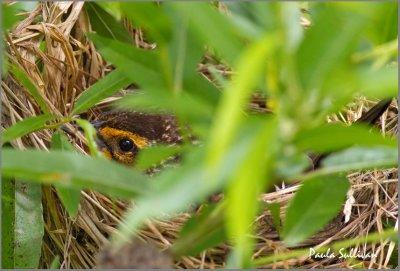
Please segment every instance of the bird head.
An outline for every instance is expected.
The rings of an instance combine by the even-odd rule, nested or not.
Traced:
[[[179,142],[181,138],[179,135],[175,118],[169,115],[153,114],[148,114],[140,112],[125,112],[115,111],[102,114],[92,123],[97,131],[97,141],[99,149],[109,158],[121,163],[129,165],[133,164],[138,153],[142,149],[154,144],[170,144]]]

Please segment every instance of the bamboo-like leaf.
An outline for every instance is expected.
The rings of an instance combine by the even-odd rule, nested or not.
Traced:
[[[45,115],[41,115],[24,119],[23,120],[18,122],[12,126],[6,129],[3,133],[3,141],[2,145],[10,141],[23,136],[32,132],[34,132],[44,128],[46,125],[48,121],[55,119],[55,116],[44,114]]]
[[[344,203],[347,191],[350,185],[347,179],[343,176],[332,175],[330,176],[318,177],[305,181],[294,197],[290,202],[286,213],[283,230],[284,242],[289,246],[297,244],[303,241],[322,228],[332,219],[337,215],[343,203]]]
[[[20,268],[18,269],[29,268],[35,269],[38,268],[41,255],[42,243],[44,232],[44,227],[42,201],[41,192],[42,188],[40,184],[17,181],[16,183],[15,208],[15,227],[14,232],[15,236],[14,249],[14,268]]]
[[[122,23],[118,21],[110,14],[105,10],[104,10],[102,6],[97,3],[93,2],[88,2],[84,4],[88,13],[92,28],[96,32],[100,35],[106,37],[111,38],[125,42],[129,43],[133,41],[133,40],[129,32],[123,27]]]
[[[20,68],[15,65],[12,65],[10,70],[11,72],[19,82],[20,83],[24,86],[29,93],[34,99],[37,103],[41,109],[43,113],[50,113],[49,106],[46,102],[45,99],[42,94],[38,87],[33,83],[28,75]]]
[[[371,147],[356,147],[350,148],[340,152],[330,155],[322,161],[322,171],[331,172],[346,172],[352,170],[360,170],[376,168],[385,168],[396,167],[398,159],[397,146],[390,147],[380,146],[373,146]]]
[[[35,182],[55,184],[67,188],[82,189],[86,188],[95,189],[101,192],[111,195],[124,198],[131,198],[141,194],[142,195],[148,193],[148,184],[147,177],[141,173],[118,164],[103,158],[95,158],[70,152],[60,151],[53,151],[49,152],[34,150],[20,151],[5,148],[2,152],[2,163],[1,168],[3,177],[13,177]]]
[[[321,152],[325,152],[338,150],[355,145],[358,146],[371,146],[375,145],[392,146],[398,145],[395,139],[389,137],[385,138],[380,134],[369,127],[364,125],[359,125],[345,126],[341,124],[327,124],[309,130],[305,130],[299,133],[295,140],[295,144],[302,150]]]
[[[98,81],[89,88],[82,93],[79,97],[76,102],[72,113],[77,114],[81,113],[90,108],[103,99],[108,97],[112,95],[116,92],[129,85],[132,81],[126,77],[124,73],[117,69],[108,74],[103,78]]]
[[[81,191],[76,189],[63,187],[56,184],[56,189],[61,201],[68,212],[70,216],[75,217],[77,213],[79,205]],[[70,143],[65,135],[60,132],[57,132],[53,134],[51,145],[52,149],[58,150],[71,151],[75,151],[74,147]]]
[[[132,45],[103,37],[93,33],[87,35],[93,41],[98,49],[106,60],[112,63],[126,75],[130,79],[134,82],[147,87],[161,87],[165,88],[166,84],[159,66],[159,56],[157,51],[150,51],[136,48]]]

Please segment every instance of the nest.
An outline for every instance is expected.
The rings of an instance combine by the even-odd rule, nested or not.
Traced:
[[[84,2],[42,2],[21,22],[7,36],[6,46],[8,57],[12,63],[22,68],[37,85],[46,101],[56,114],[65,115],[69,113],[77,96],[112,69],[101,57],[84,33],[91,31],[91,25],[87,14],[83,8]],[[94,191],[82,191],[79,211],[76,218],[71,218],[63,207],[54,188],[50,186],[43,186],[43,206],[45,229],[45,235],[42,249],[41,268],[49,268],[54,258],[59,255],[62,268],[93,268],[96,264],[96,256],[101,248],[108,244],[108,237],[114,232],[128,206],[124,201],[114,201],[106,196]],[[345,212],[340,214],[324,229],[298,246],[303,247],[311,247],[325,245],[337,240],[358,236],[363,236],[375,231],[382,231],[385,224],[396,223],[398,210],[397,169],[357,172],[348,175],[352,185],[344,208]],[[23,119],[39,114],[40,110],[24,88],[12,77],[8,76],[2,82],[3,91],[1,95],[2,107],[2,130]],[[146,227],[139,232],[139,238],[166,250],[179,235],[180,228],[194,213],[180,213],[170,220],[157,220],[147,221]],[[273,225],[269,212],[265,210],[255,221],[257,228],[255,258],[289,250],[281,242]],[[221,268],[226,266],[226,259],[230,249],[229,244],[222,244],[195,257],[183,257],[174,263],[177,268]],[[313,268],[351,268],[354,262],[336,259],[323,259],[297,258],[263,266],[267,268],[286,268],[290,267]],[[374,251],[379,256],[363,262],[365,268],[387,268],[394,249],[394,243],[383,241],[374,245],[360,245],[360,251]],[[31,147],[47,150],[51,139],[52,130],[43,130],[28,135],[11,143],[15,148],[24,149]],[[287,203],[301,184],[288,185],[283,184],[272,191],[261,196],[261,201],[281,203],[283,215]],[[331,116],[328,121],[341,121],[352,123],[367,109],[375,103],[361,98],[348,107],[345,113]],[[379,122],[383,134],[393,134],[397,128],[396,105],[394,102]],[[152,48],[151,44],[147,44],[140,29],[134,29],[128,25],[137,47]],[[77,149],[84,153],[84,138],[77,136],[74,143]],[[199,71],[207,77],[207,70],[204,65],[199,65]],[[42,40],[46,41],[47,46],[44,51],[40,46]],[[262,111],[267,109],[258,106],[256,102],[251,105]],[[222,73],[231,73],[225,67]]]

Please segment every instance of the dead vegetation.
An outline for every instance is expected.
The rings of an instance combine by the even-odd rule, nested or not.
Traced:
[[[92,30],[88,17],[83,8],[83,2],[43,2],[7,36],[7,54],[12,63],[21,67],[37,85],[45,101],[57,115],[65,115],[69,114],[76,97],[111,69],[84,34]],[[91,268],[95,266],[97,252],[108,242],[107,238],[113,233],[128,205],[122,201],[114,201],[102,194],[92,191],[82,191],[81,203],[78,216],[74,218],[70,218],[61,204],[53,187],[43,186],[43,204],[45,227],[45,235],[42,251],[41,268],[48,268],[56,255],[60,255],[61,268]],[[328,227],[300,246],[310,247],[326,245],[336,240],[352,237],[368,235],[371,231],[383,231],[383,225],[396,223],[398,210],[397,169],[377,171],[357,172],[348,175],[352,185],[345,208],[346,214],[340,214]],[[40,110],[28,93],[13,77],[9,76],[2,82],[2,130],[23,119],[39,114]],[[168,221],[148,221],[147,228],[140,232],[139,237],[164,249],[170,247],[184,222],[192,215],[188,213],[183,213]],[[288,251],[279,240],[277,233],[272,225],[269,213],[266,211],[254,222],[258,224],[257,245],[254,257]],[[208,250],[197,257],[184,257],[174,264],[179,268],[224,268],[229,245],[222,245]],[[358,266],[359,262],[334,259],[312,260],[308,258],[283,261],[263,267],[274,268],[300,267],[305,268],[350,268]],[[362,245],[359,250],[377,252],[379,257],[363,262],[364,267],[380,269],[387,268],[394,251],[394,244],[383,241],[375,245]],[[33,133],[12,143],[14,147],[21,149],[30,147],[48,150],[52,131],[46,130]],[[367,109],[375,103],[364,99],[359,99],[343,113],[331,117],[328,121],[341,121],[352,123]],[[275,191],[262,195],[262,200],[268,202],[280,202],[284,207],[299,186],[281,184]],[[396,134],[397,107],[394,102],[378,123],[383,134]],[[137,46],[153,48],[144,41],[141,31],[128,26]],[[74,143],[77,149],[84,152],[84,136],[78,136]],[[201,65],[199,70],[206,74],[205,66]]]

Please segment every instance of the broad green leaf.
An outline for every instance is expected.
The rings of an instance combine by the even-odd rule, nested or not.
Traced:
[[[358,147],[350,148],[340,152],[336,153],[330,155],[322,161],[322,171],[339,172],[344,172],[352,170],[358,170],[378,168],[387,168],[396,166],[398,160],[397,147],[388,147],[372,146],[368,148],[366,147]]]
[[[334,75],[331,70],[335,70],[338,65],[340,66],[345,63],[354,45],[356,40],[360,37],[362,28],[365,24],[365,20],[359,14],[348,12],[344,10],[338,11],[334,4],[327,6],[319,5],[317,10],[313,19],[313,26],[305,32],[304,38],[296,54],[296,60],[298,67],[299,76],[304,89],[311,90],[320,87],[326,78]]]
[[[103,78],[98,81],[89,88],[82,93],[79,97],[76,102],[72,114],[78,114],[83,112],[90,108],[102,100],[112,95],[116,92],[122,89],[130,84],[131,80],[126,77],[124,73],[117,69],[108,74]]]
[[[213,8],[209,3],[174,3],[174,8],[180,13],[179,16],[186,17],[192,25],[193,29],[192,31],[196,33],[198,38],[199,42],[209,45],[216,50],[217,53],[226,61],[231,64],[234,64],[237,57],[240,53],[240,51],[243,47],[243,43],[240,39],[240,34],[229,17]]]
[[[398,67],[396,64],[391,66],[382,68],[378,70],[372,70],[370,69],[366,70],[362,70],[358,73],[359,87],[360,92],[365,96],[373,98],[381,98],[396,97],[398,93]]]
[[[196,256],[204,250],[222,243],[227,238],[225,230],[223,226],[223,213],[225,205],[222,203],[211,205],[203,207],[200,214],[189,219],[179,233],[179,238],[173,245],[172,249],[175,255]]]
[[[254,238],[251,237],[254,232],[253,226],[254,220],[258,211],[259,203],[258,197],[266,188],[271,181],[271,171],[273,163],[274,152],[277,145],[276,138],[277,125],[275,119],[270,119],[258,129],[253,129],[246,132],[254,134],[248,149],[248,153],[242,158],[242,162],[233,171],[232,178],[230,181],[225,195],[226,199],[226,212],[225,214],[227,234],[234,244],[232,259],[230,267],[241,268],[248,268],[251,263],[251,257],[254,247]]]
[[[112,38],[123,42],[132,43],[133,41],[130,33],[123,27],[122,23],[118,21],[97,3],[93,2],[86,2],[85,6],[93,30],[100,35],[108,38]]]
[[[55,116],[44,114],[45,115],[41,115],[24,119],[18,122],[4,131],[2,135],[3,143],[1,144],[4,144],[10,141],[21,137],[32,132],[34,132],[44,128],[49,121],[55,119]]]
[[[298,147],[299,149],[304,150],[320,152],[326,152],[338,150],[355,145],[358,146],[371,146],[375,145],[392,146],[397,146],[396,140],[388,137],[384,138],[378,131],[371,130],[370,127],[358,124],[354,124],[350,126],[345,126],[341,124],[327,124],[312,129],[301,131],[297,136],[294,142]]]
[[[133,82],[137,83],[142,86],[159,88],[160,87],[165,88],[165,82],[160,69],[159,62],[159,56],[157,51],[153,51],[136,48],[132,45],[103,37],[96,34],[92,33],[87,35],[93,41],[97,48],[105,59],[113,64],[127,76]]]
[[[212,171],[217,170],[222,160],[221,159],[239,128],[243,120],[244,116],[243,109],[251,93],[251,89],[255,86],[258,80],[261,76],[266,64],[268,57],[273,51],[273,49],[276,45],[276,39],[272,36],[267,36],[262,39],[254,43],[245,50],[240,57],[237,67],[237,76],[234,77],[228,87],[224,91],[222,100],[217,110],[214,120],[214,124],[210,131],[210,142],[207,160],[207,165]],[[208,181],[210,183],[214,182],[212,176]]]
[[[2,177],[1,188],[1,221],[0,219],[1,227],[1,268],[6,269],[14,269],[14,262],[15,254],[14,256],[15,240],[15,181],[10,178],[6,178]]]
[[[26,73],[25,71],[15,65],[12,65],[10,71],[15,77],[18,81],[18,82],[22,84],[29,93],[34,99],[37,103],[41,109],[43,113],[49,113],[49,106],[46,102],[44,97],[40,90],[30,78]]]
[[[68,188],[63,187],[56,184],[57,193],[61,201],[71,217],[75,217],[77,213],[79,205],[81,191],[76,189]],[[75,151],[74,147],[71,144],[68,139],[62,132],[57,132],[53,134],[51,145],[52,149],[57,150],[71,151]]]
[[[294,197],[290,202],[285,217],[283,231],[284,241],[288,246],[292,246],[301,242],[323,228],[327,223],[337,215],[345,200],[347,191],[350,185],[345,176],[331,175],[330,176],[318,177],[305,181],[301,187],[296,193]]]
[[[210,104],[205,103],[202,99],[198,99],[189,93],[183,92],[178,95],[172,95],[172,93],[166,89],[153,89],[147,88],[122,98],[115,103],[118,108],[132,110],[138,110],[151,113],[167,113],[175,115],[186,122],[189,120],[192,125],[197,121],[203,121],[211,120],[213,111],[213,109]]]
[[[17,14],[20,4],[18,3],[8,4],[3,2],[1,5],[2,5],[2,27],[3,31],[6,30],[6,31],[13,27],[18,21],[22,19],[22,16]]]
[[[179,153],[182,149],[180,146],[175,146],[157,145],[159,146],[154,146],[141,150],[139,154],[135,163],[136,166],[140,169],[146,169],[152,166],[156,166],[164,160]]]
[[[121,2],[120,5],[122,13],[133,22],[134,25],[142,28],[148,32],[150,36],[156,41],[160,42],[166,42],[170,39],[171,35],[171,24],[170,19],[164,11],[163,6],[167,4],[167,3],[160,4],[151,2],[136,2],[132,3],[126,2]]]
[[[53,151],[49,152],[34,150],[19,151],[5,148],[2,152],[2,175],[5,177],[13,177],[26,180],[50,184],[56,184],[63,187],[77,189],[82,189],[86,188],[93,189],[106,194],[123,198],[131,198],[148,192],[148,184],[147,177],[140,173],[132,169],[127,168],[112,161],[109,161],[103,158],[95,158],[70,152],[60,151]]]
[[[43,213],[41,191],[42,188],[40,184],[34,183],[29,183],[20,181],[16,181],[15,210],[15,232],[14,255],[15,257],[14,268],[29,268],[34,269],[38,268],[41,255],[42,243],[44,232],[44,228]]]

